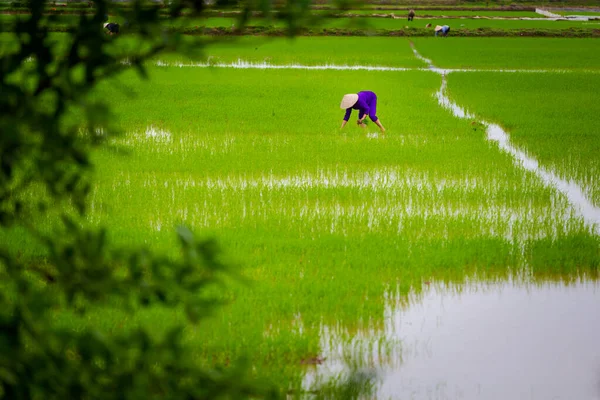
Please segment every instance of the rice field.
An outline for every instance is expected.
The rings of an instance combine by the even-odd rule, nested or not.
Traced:
[[[600,207],[600,189],[599,184],[600,168],[598,156],[600,149],[598,118],[593,116],[600,115],[600,105],[594,98],[600,87],[600,74],[578,73],[520,74],[509,76],[505,74],[480,72],[471,74],[461,73],[452,74],[449,78],[449,90],[453,95],[453,100],[469,109],[476,109],[478,114],[490,120],[498,122],[510,130],[514,142],[536,156],[547,168],[556,171],[566,179],[577,182],[584,189],[586,196]],[[560,101],[550,101],[556,94],[560,93]]]
[[[159,57],[166,65],[204,63],[211,65],[221,63],[234,63],[240,60],[251,63],[264,63],[274,65],[295,65],[314,66],[333,65],[391,67],[396,68],[415,68],[426,67],[425,63],[414,56],[405,39],[386,37],[354,37],[349,41],[342,38],[325,36],[321,37],[272,38],[246,37],[228,39],[217,46],[210,46],[204,49],[201,55],[192,59],[183,57],[177,54],[172,54]],[[366,48],[370,50],[361,51]],[[334,48],[335,52],[330,51]]]
[[[588,21],[578,20],[558,20],[546,19],[540,15],[528,15],[532,19],[502,18],[496,14],[488,16],[477,13],[464,15],[444,12],[429,14],[421,14],[420,10],[412,23],[406,20],[404,11],[393,13],[396,18],[389,17],[379,18],[355,17],[351,18],[337,17],[322,17],[318,11],[302,20],[300,24],[310,30],[329,29],[353,29],[390,31],[414,28],[424,28],[426,24],[439,25],[449,25],[453,30],[464,29],[478,29],[482,28],[514,30],[518,29],[563,30],[572,28],[587,29],[599,29],[600,21],[592,20]],[[214,28],[233,28],[239,25],[239,17],[233,16],[229,17],[192,18],[183,20],[165,18],[165,26],[178,29],[199,27]],[[247,21],[246,26],[251,27],[285,28],[285,22],[281,20],[253,17]],[[63,28],[76,25],[78,15],[53,15],[48,17],[48,24]],[[10,24],[19,19],[27,18],[25,14],[0,14],[0,21],[4,24]],[[111,21],[123,24],[125,21],[118,17],[112,17]],[[513,12],[507,13],[506,17],[511,17]],[[422,19],[421,15],[429,15]]]
[[[434,60],[437,67],[444,68],[499,69],[556,70],[588,70],[594,72],[600,71],[600,58],[595,56],[600,50],[600,42],[594,39],[532,38],[488,38],[480,40],[482,38],[460,38],[446,37],[443,41],[426,38],[415,38],[411,39],[424,57]]]
[[[411,301],[427,296],[429,284],[461,288],[467,282],[499,282],[501,287],[516,285],[555,285],[561,290],[576,281],[596,289],[600,259],[600,228],[584,216],[574,201],[490,140],[482,119],[504,127],[513,144],[565,179],[572,179],[596,207],[600,206],[598,163],[599,107],[596,98],[600,85],[597,39],[419,38],[413,41],[418,53],[440,68],[501,69],[561,69],[561,73],[461,71],[441,74],[428,69],[428,62],[414,54],[408,39],[372,37],[302,38],[296,40],[243,38],[209,46],[198,60],[185,60],[173,54],[148,63],[149,80],[142,80],[131,71],[99,86],[91,97],[112,100],[112,123],[123,132],[105,148],[94,152],[95,185],[89,199],[88,224],[108,227],[113,243],[146,246],[169,255],[175,252],[175,227],[182,224],[204,237],[216,237],[226,257],[251,283],[229,282],[223,295],[230,303],[214,315],[200,331],[190,328],[185,335],[199,363],[224,365],[246,354],[256,376],[269,380],[297,398],[312,387],[306,378],[333,359],[331,348],[352,344],[359,337],[368,349],[397,363],[399,339],[386,333],[395,308],[406,311]],[[142,324],[156,327],[156,335],[183,317],[157,309],[130,318],[100,311],[84,321],[71,314],[57,314],[57,324],[73,329],[89,323],[110,334]],[[355,126],[356,112],[345,129],[339,129],[344,112],[338,106],[343,94],[362,90],[376,91],[378,116],[387,130],[383,135],[372,122],[364,129]],[[44,256],[32,240],[19,232],[0,232],[0,238],[28,257]],[[438,93],[444,88],[449,99],[469,111],[469,118],[459,118],[440,104]],[[373,360],[363,352],[351,350],[350,365],[365,367]],[[509,314],[520,307],[508,294]],[[344,67],[336,70],[309,68],[324,65]],[[43,218],[35,223],[51,226],[52,218]],[[270,65],[292,66],[296,69],[263,68]],[[598,301],[598,290],[584,298]],[[397,69],[367,70],[383,66]]]
[[[600,51],[600,41],[589,38],[574,39],[552,38],[455,38],[450,36],[445,38],[422,38],[364,37],[343,38],[337,37],[298,37],[293,39],[249,37],[237,38],[225,41],[220,46],[212,46],[204,49],[201,56],[191,59],[176,55],[164,56],[160,59],[168,65],[183,64],[228,64],[243,61],[276,65],[306,65],[310,66],[327,65],[360,66],[402,68],[422,68],[428,65],[413,55],[409,43],[413,42],[423,56],[434,60],[439,68],[468,69],[571,70],[584,70],[596,74],[600,69],[600,58],[592,56]]]
[[[571,21],[533,20],[488,19],[460,18],[437,18],[419,19],[409,22],[404,18],[329,18],[317,19],[312,23],[307,21],[306,25],[315,28],[321,28],[391,30],[405,29],[412,26],[422,28],[429,23],[433,25],[450,25],[453,29],[467,28],[471,29],[482,28],[509,29],[542,29],[597,28],[599,25],[593,23],[597,21]],[[235,27],[239,19],[231,17],[211,17],[213,18],[200,19],[186,23],[190,26],[219,27]],[[284,22],[274,21],[252,17],[245,25],[250,26],[261,26],[284,27]]]

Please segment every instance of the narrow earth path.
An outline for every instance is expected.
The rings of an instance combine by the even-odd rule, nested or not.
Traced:
[[[516,165],[534,173],[547,185],[565,194],[571,204],[577,212],[591,228],[595,234],[600,235],[600,208],[594,205],[585,195],[581,187],[575,182],[566,180],[560,177],[553,171],[543,168],[536,159],[528,155],[511,144],[509,136],[499,125],[482,120],[469,113],[451,101],[447,94],[447,74],[453,71],[438,68],[434,66],[431,60],[424,57],[419,53],[412,42],[410,44],[416,57],[428,64],[430,70],[442,76],[442,84],[436,96],[440,105],[449,110],[457,117],[477,121],[486,126],[487,140],[497,143],[500,149],[511,155]]]

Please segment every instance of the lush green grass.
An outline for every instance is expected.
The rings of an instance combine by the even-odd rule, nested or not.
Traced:
[[[198,53],[193,57],[188,57],[177,54],[162,54],[156,59],[169,63],[231,63],[240,60],[251,62],[278,65],[298,64],[303,65],[356,65],[419,68],[426,67],[425,63],[414,57],[407,38],[375,37],[299,37],[291,39],[285,38],[253,37],[226,37],[212,38],[184,37],[185,41],[200,40],[211,44],[201,49],[197,47]],[[14,35],[3,32],[0,36],[0,55],[15,47]],[[62,33],[51,33],[50,40],[60,46],[64,46],[66,42],[66,35]],[[120,38],[123,44],[122,49],[136,48],[135,42],[124,36]]]
[[[292,39],[282,38],[244,37],[242,38],[222,38],[217,43],[206,48],[203,52],[203,56],[196,59],[196,61],[207,61],[211,63],[229,63],[241,60],[260,63],[264,62],[277,65],[289,64],[312,65],[323,65],[327,64],[344,65],[359,65],[382,66],[415,68],[426,67],[425,63],[415,58],[406,38],[376,37],[299,37]],[[191,61],[177,55],[161,55],[160,59],[170,62],[179,61],[188,63]]]
[[[433,38],[411,38],[419,52],[425,57],[430,58],[437,67],[450,68],[483,68],[488,69],[507,68],[530,69],[571,69],[575,70],[588,69],[600,69],[600,58],[593,55],[600,53],[600,41],[593,39],[531,38],[457,38],[447,37],[442,40]]]
[[[540,160],[543,166],[558,172],[563,177],[577,182],[588,196],[596,205],[600,206],[600,130],[597,117],[600,113],[600,104],[597,100],[597,94],[600,90],[600,75],[583,73],[547,74],[452,73],[449,77],[449,89],[452,96],[457,102],[485,118],[498,123],[507,128],[515,144]]]
[[[300,37],[292,40],[276,38],[258,38],[226,39],[220,44],[206,48],[203,56],[196,61],[202,61],[230,63],[239,60],[277,64],[297,63],[307,65],[321,65],[325,64],[403,67],[422,67],[426,65],[414,57],[408,43],[412,41],[423,56],[431,59],[436,66],[447,68],[472,68],[495,69],[501,68],[526,69],[553,69],[596,70],[600,69],[600,58],[590,56],[600,51],[600,41],[593,39],[530,38],[401,38],[379,37]],[[162,60],[190,62],[179,56],[161,56]]]

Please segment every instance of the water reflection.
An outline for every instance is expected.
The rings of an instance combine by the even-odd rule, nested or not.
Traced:
[[[166,224],[183,221],[200,226],[229,226],[274,224],[278,226],[292,226],[314,232],[326,232],[344,235],[358,230],[436,237],[441,234],[437,227],[471,237],[480,236],[505,238],[507,243],[560,235],[581,230],[583,221],[563,198],[552,197],[550,203],[538,186],[526,182],[522,188],[508,187],[495,177],[438,177],[433,174],[393,167],[383,167],[355,171],[347,168],[303,170],[288,175],[271,173],[228,175],[220,177],[189,177],[172,179],[161,174],[147,174],[140,182],[141,188],[156,205],[156,211],[149,216],[153,230],[157,225],[155,220],[160,219]],[[123,179],[112,187],[115,197],[133,196],[127,179]],[[482,204],[480,198],[494,199]],[[339,192],[343,194],[343,201],[339,201]]]
[[[452,287],[441,284],[427,284],[421,293],[412,295],[402,306],[397,299],[391,299],[386,310],[384,332],[366,332],[350,338],[340,329],[324,328],[322,340],[324,362],[306,377],[305,384],[308,388],[316,381],[346,371],[349,359],[356,366],[374,366],[380,371],[377,398],[414,399],[600,399],[600,348],[598,341],[600,330],[600,286],[596,282],[580,280],[570,284],[551,282],[536,284],[505,282],[487,284],[475,283]]]

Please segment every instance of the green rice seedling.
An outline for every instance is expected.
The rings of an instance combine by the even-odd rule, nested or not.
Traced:
[[[205,49],[202,56],[196,60],[211,64],[226,63],[234,63],[240,60],[256,63],[264,63],[278,65],[298,64],[303,65],[325,65],[329,64],[404,67],[412,68],[426,66],[423,62],[414,57],[406,39],[386,37],[297,37],[293,39],[278,38],[242,37],[220,40]],[[188,60],[176,55],[160,58],[168,63],[180,62],[187,63],[195,60]]]
[[[313,66],[339,65],[344,66],[375,66],[409,68],[421,68],[427,65],[415,58],[409,45],[408,38],[375,37],[297,37],[293,39],[258,37],[221,37],[205,39],[206,46],[199,49],[195,57],[186,57],[176,54],[164,54],[154,61],[167,65],[192,65],[196,63],[211,65],[234,63],[240,61],[278,65],[288,65],[295,64]],[[9,51],[14,43],[12,34],[0,32],[0,54]],[[113,49],[117,52],[126,52],[137,45],[135,39],[123,36],[118,48]],[[54,32],[50,37],[55,46],[66,46],[66,35]]]
[[[526,247],[526,256],[530,261],[532,270],[534,274],[538,274],[547,279],[548,276],[558,280],[570,281],[578,277],[571,272],[575,269],[579,270],[581,275],[594,279],[598,278],[600,271],[600,249],[597,241],[585,235],[582,236],[573,236],[563,237],[553,240],[545,238],[530,241]]]
[[[446,68],[516,69],[541,69],[596,70],[600,69],[600,60],[596,57],[590,57],[590,54],[596,54],[600,49],[600,42],[594,39],[530,38],[457,38],[447,37],[442,41],[435,38],[411,38],[420,53],[424,56],[432,60],[437,67]]]
[[[165,238],[164,229],[179,222],[207,227],[209,231],[236,237],[231,243],[247,243],[249,238],[263,235],[279,242],[291,232],[296,239],[282,242],[290,250],[304,248],[303,240],[332,240],[329,252],[346,258],[338,240],[352,234],[373,246],[395,232],[413,244],[424,239],[428,249],[439,239],[438,250],[404,254],[409,258],[418,256],[417,265],[430,265],[433,270],[446,270],[453,265],[460,268],[457,277],[465,273],[465,248],[476,248],[473,243],[482,233],[489,234],[503,226],[501,237],[550,235],[557,229],[582,229],[579,224],[559,228],[562,218],[559,213],[548,226],[548,217],[557,211],[552,192],[535,183],[535,177],[528,177],[533,188],[530,199],[523,191],[513,193],[498,183],[506,179],[506,172],[494,179],[486,174],[484,179],[460,180],[471,171],[474,160],[508,159],[502,155],[490,156],[497,151],[475,136],[458,147],[456,155],[451,149],[462,140],[446,136],[439,117],[424,117],[419,127],[402,117],[427,105],[434,110],[434,98],[417,99],[404,88],[407,82],[423,82],[421,73],[408,73],[394,86],[379,73],[373,75],[375,80],[381,79],[388,88],[371,85],[383,98],[395,97],[380,104],[391,109],[391,118],[405,121],[406,128],[390,126],[390,138],[382,144],[362,135],[336,134],[340,113],[336,103],[327,114],[312,114],[310,121],[332,121],[330,128],[304,124],[305,115],[312,113],[311,103],[317,110],[326,108],[319,97],[303,97],[308,75],[316,87],[327,87],[332,95],[323,94],[332,104],[343,91],[345,81],[365,74],[346,73],[337,90],[330,90],[332,73],[278,73],[277,87],[256,85],[273,79],[272,71],[184,71],[186,85],[174,90],[174,71],[160,69],[153,72],[154,82],[165,82],[171,89],[165,92],[157,83],[140,102],[131,103],[131,107],[146,109],[164,132],[170,132],[171,139],[162,144],[153,133],[136,134],[149,119],[146,115],[140,122],[133,111],[121,110],[133,132],[124,144],[137,147],[136,143],[145,143],[136,153],[138,168],[128,160],[110,157],[110,165],[128,173],[119,180],[128,186],[115,182],[95,194],[107,204],[107,214],[122,222],[123,236],[140,221],[153,233],[148,237],[158,246]],[[545,207],[538,222],[505,224],[513,212],[509,208],[522,207]],[[122,205],[143,200],[152,214],[133,218],[127,208],[113,209],[107,199]],[[227,110],[235,109],[241,93],[246,93],[244,104],[253,104],[249,113],[236,112],[237,120],[224,124]],[[301,98],[271,109],[269,119],[252,117],[270,103],[269,96],[284,99]],[[453,237],[465,243],[456,248],[458,259],[449,261],[441,244]],[[506,212],[487,217],[480,204],[484,198],[487,206],[509,207]],[[259,259],[273,264],[275,253],[258,251]],[[416,215],[404,208],[390,207],[395,204],[411,204]],[[400,176],[413,177],[395,191]],[[196,84],[195,77],[210,76],[215,85],[204,79]],[[221,95],[218,105],[209,99],[218,91]],[[318,299],[329,292],[315,286]],[[406,91],[402,97],[393,96],[391,89]],[[172,178],[182,173],[191,174],[192,178]],[[380,167],[399,163],[398,170]],[[154,164],[163,165],[160,171],[151,172]],[[497,259],[497,251],[490,251],[490,260]],[[469,166],[456,161],[461,159],[470,159]],[[107,198],[100,195],[114,185]],[[381,265],[387,265],[386,256],[381,254]],[[353,263],[361,259],[354,250]],[[161,97],[159,108],[152,99]],[[193,94],[201,86],[205,93]],[[452,220],[452,229],[439,227],[449,224]],[[463,191],[472,185],[474,193]],[[388,247],[395,248],[399,245],[392,241]],[[261,235],[249,233],[259,228]],[[494,247],[483,243],[481,249]],[[488,150],[479,156],[482,146]],[[226,93],[236,93],[228,100]],[[563,213],[570,214],[566,204]],[[318,251],[308,258],[316,259]]]
[[[518,146],[539,160],[543,167],[556,171],[563,178],[577,182],[591,201],[600,207],[600,183],[599,177],[600,165],[597,155],[600,150],[597,138],[599,129],[594,116],[600,114],[600,106],[596,100],[596,94],[600,88],[600,75],[583,73],[543,74],[519,74],[483,73],[454,73],[449,76],[449,91],[456,101],[482,117],[502,125],[510,132],[511,140]]]

